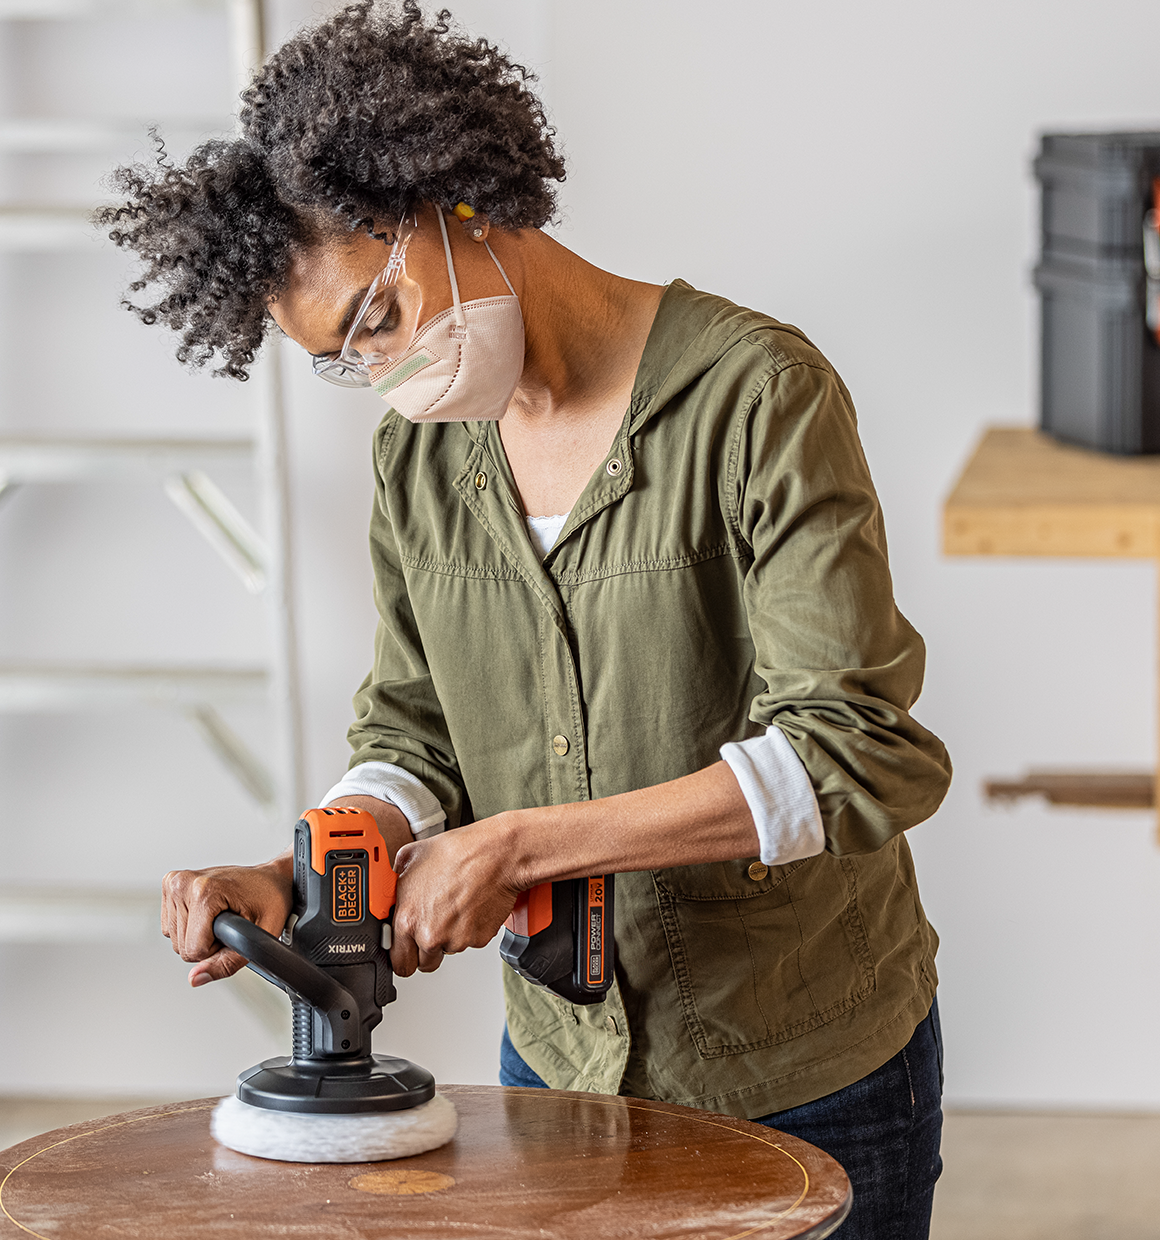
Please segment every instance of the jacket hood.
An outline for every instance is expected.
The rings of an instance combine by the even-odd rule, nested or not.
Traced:
[[[815,353],[812,343],[800,331],[769,316],[735,304],[722,297],[700,291],[682,279],[674,279],[666,288],[644,348],[631,400],[633,433],[682,390],[706,373],[730,348],[748,336],[772,330]]]

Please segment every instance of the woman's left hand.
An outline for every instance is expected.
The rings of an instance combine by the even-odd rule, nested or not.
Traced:
[[[417,970],[430,973],[439,967],[444,956],[490,943],[510,914],[520,889],[514,884],[511,852],[503,843],[504,835],[499,816],[433,837],[401,846],[394,862],[398,877],[391,957],[395,973],[406,978]]]

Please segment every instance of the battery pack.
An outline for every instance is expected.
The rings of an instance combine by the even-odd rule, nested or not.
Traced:
[[[601,1002],[612,985],[615,965],[614,916],[614,875],[607,875],[545,883],[522,894],[505,926],[500,946],[500,957],[526,980],[547,989],[574,1004],[586,1005]]]

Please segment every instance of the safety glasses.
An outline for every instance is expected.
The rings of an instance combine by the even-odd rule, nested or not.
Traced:
[[[421,300],[418,285],[407,277],[405,266],[407,248],[417,226],[413,220],[400,225],[385,268],[372,281],[352,321],[341,349],[336,353],[312,355],[313,374],[337,386],[352,388],[370,387],[372,368],[394,360],[406,352],[413,340],[421,306]]]

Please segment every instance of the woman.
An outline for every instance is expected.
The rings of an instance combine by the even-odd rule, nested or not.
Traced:
[[[934,813],[950,779],[944,747],[906,713],[920,689],[924,648],[893,602],[881,521],[845,386],[799,331],[676,281],[665,288],[625,280],[594,268],[543,233],[564,168],[524,73],[484,41],[468,42],[410,4],[388,11],[367,0],[288,42],[246,91],[239,139],[205,145],[184,165],[120,170],[127,205],[103,213],[115,239],[146,260],[134,292],[161,289],[137,314],[181,333],[180,359],[242,379],[272,321],[308,352],[322,378],[375,385],[393,407],[375,434],[376,503],[370,532],[380,622],[373,670],[356,697],[351,768],[324,801],[369,809],[390,842],[400,876],[392,958],[399,974],[437,969],[444,955],[491,941],[522,890],[551,879],[617,872],[617,982],[604,1004],[575,1008],[506,970],[502,1081],[654,1097],[758,1119],[823,1146],[847,1166],[857,1201],[843,1237],[924,1237],[938,1168],[941,1051],[933,1002],[935,937],[921,910],[903,831]],[[290,910],[290,854],[266,864],[167,875],[162,927],[200,985],[241,965],[213,942],[212,917],[230,907],[277,934]]]

